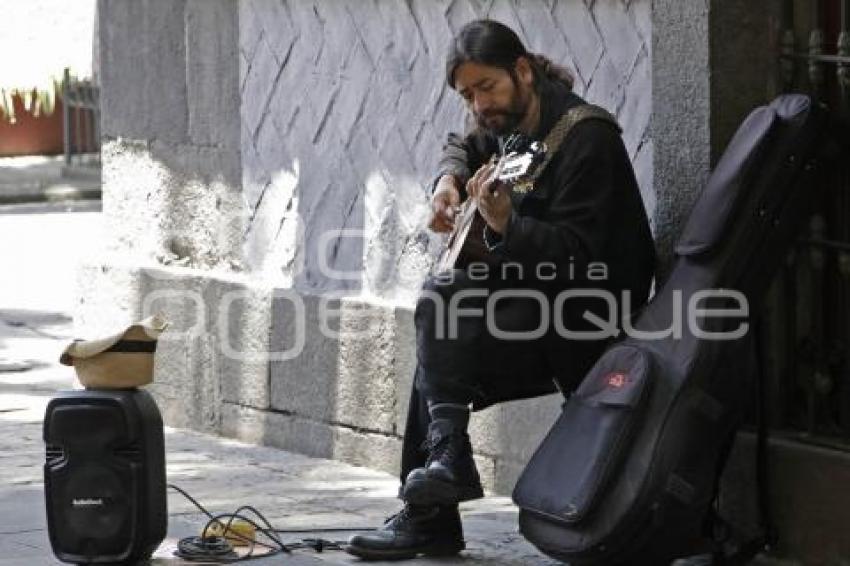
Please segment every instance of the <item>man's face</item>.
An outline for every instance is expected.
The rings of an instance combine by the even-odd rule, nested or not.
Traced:
[[[479,125],[499,135],[512,133],[527,114],[531,95],[531,77],[526,77],[523,69],[517,68],[516,81],[505,69],[471,62],[467,62],[460,65],[455,71],[454,77],[456,90],[461,94]]]

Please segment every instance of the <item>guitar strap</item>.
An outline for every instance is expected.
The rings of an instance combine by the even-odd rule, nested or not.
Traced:
[[[587,119],[601,119],[614,125],[618,132],[622,131],[614,116],[602,107],[591,104],[580,104],[566,110],[544,139],[546,151],[543,161],[534,170],[527,180],[515,185],[514,190],[523,193],[533,190],[535,183],[545,170],[575,125]]]

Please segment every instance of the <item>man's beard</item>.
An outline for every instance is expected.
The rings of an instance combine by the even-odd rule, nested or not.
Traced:
[[[503,136],[514,132],[525,116],[525,112],[503,111],[493,111],[483,115],[479,114],[475,115],[476,122],[480,127],[489,131],[498,136]],[[487,119],[497,116],[503,117],[501,124],[497,125],[489,123]]]
[[[514,132],[525,117],[528,105],[527,100],[523,100],[519,92],[517,92],[511,101],[511,103],[507,109],[490,111],[484,114],[475,114],[476,123],[482,128],[487,130],[498,136],[503,136]],[[502,117],[502,123],[499,125],[491,125],[487,119],[497,117]]]

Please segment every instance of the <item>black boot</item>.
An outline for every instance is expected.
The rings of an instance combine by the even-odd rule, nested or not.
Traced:
[[[472,449],[469,437],[464,428],[459,428],[449,421],[440,419],[430,422],[426,447],[430,453],[424,467],[414,469],[408,474],[402,489],[402,497],[405,501],[419,505],[456,505],[457,503],[484,497],[479,475],[472,456]]]
[[[373,532],[354,535],[350,539],[345,551],[364,560],[391,560],[412,559],[419,555],[434,556],[453,556],[465,548],[459,512],[457,506],[416,506],[408,503],[400,512],[387,519],[382,527]]]

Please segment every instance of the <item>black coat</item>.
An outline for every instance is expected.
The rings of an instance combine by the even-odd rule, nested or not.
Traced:
[[[595,331],[599,328],[582,318],[586,311],[592,311],[605,320],[620,321],[623,313],[622,291],[631,293],[632,314],[647,301],[655,266],[655,251],[647,216],[628,154],[616,126],[600,119],[588,119],[576,125],[531,191],[524,194],[512,192],[513,211],[497,252],[505,262],[514,262],[522,267],[522,281],[516,279],[519,268],[505,270],[513,280],[508,286],[528,287],[541,290],[553,301],[558,293],[567,289],[600,288],[609,291],[616,300],[617,313],[611,313],[609,306],[599,299],[571,299],[563,304],[562,315],[566,327],[575,331]],[[563,337],[553,329],[529,348],[540,348],[554,376],[519,376],[488,383],[486,399],[478,399],[478,407],[498,401],[532,396],[553,391],[551,378],[555,377],[566,391],[574,388],[612,339],[578,340]],[[451,173],[464,182],[501,147],[502,140],[482,130],[474,130],[465,136],[450,134],[440,161],[439,176]],[[540,127],[533,138],[542,140],[566,110],[585,102],[561,83],[543,80],[540,85],[541,107]],[[498,302],[497,317],[510,326],[512,320],[529,320],[529,301],[507,300]],[[603,282],[593,276],[604,273],[598,269],[589,275],[588,267],[594,264],[607,266],[607,277]],[[537,268],[545,264],[544,278],[537,277]]]

